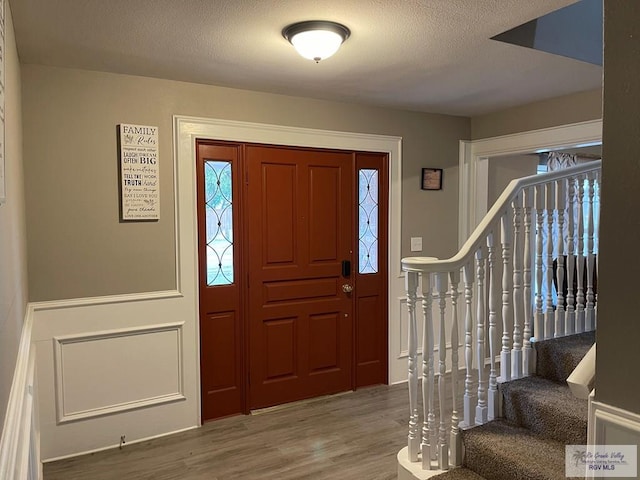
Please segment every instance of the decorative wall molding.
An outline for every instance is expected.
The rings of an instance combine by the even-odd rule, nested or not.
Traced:
[[[50,301],[32,302],[30,305],[34,312],[50,310],[64,309],[80,307],[139,302],[150,301],[164,299],[180,298],[184,295],[178,290],[170,290],[168,291],[157,291],[127,294],[101,296],[97,297],[91,297]]]
[[[35,351],[32,344],[33,310],[31,306],[27,307],[21,335],[13,381],[11,387],[5,419],[0,440],[0,478],[4,480],[18,480],[42,478],[42,471],[39,448],[39,432],[37,418],[37,404],[35,388]]]
[[[460,142],[459,167],[459,234],[458,239],[459,247],[463,244],[488,210],[488,158],[501,155],[512,155],[537,152],[542,149],[546,151],[600,144],[602,139],[602,119],[589,121],[489,138]]]
[[[588,444],[593,445],[622,444],[640,444],[640,414],[631,412],[597,401],[590,401],[589,420]]]
[[[185,322],[118,329],[54,337],[56,411],[58,424],[151,406],[187,399],[184,393],[184,363],[182,347],[183,341],[182,329]],[[66,361],[67,351],[73,346],[87,343],[86,350],[96,352],[96,342],[116,341],[128,337],[138,337],[142,335],[154,335],[175,332],[175,338],[168,340],[175,342],[175,351],[170,351],[166,347],[157,352],[167,357],[167,363],[175,362],[175,378],[164,379],[168,387],[176,386],[172,389],[151,395],[110,404],[99,405],[104,396],[97,395],[93,400],[95,404],[94,408],[74,409],[70,407],[74,399],[68,397],[79,390],[70,385],[72,370],[77,364],[70,365]],[[128,363],[128,373],[138,373],[142,382],[148,380],[148,372],[141,370],[135,372],[136,364]],[[83,364],[81,367],[88,378],[82,383],[86,384],[96,373]],[[110,358],[102,358],[98,366],[108,367]],[[126,357],[128,352],[121,348],[115,350]],[[108,382],[108,379],[101,378],[100,382]],[[159,362],[160,358],[153,358],[153,362]],[[138,365],[140,369],[150,365]],[[76,372],[75,381],[79,380]]]

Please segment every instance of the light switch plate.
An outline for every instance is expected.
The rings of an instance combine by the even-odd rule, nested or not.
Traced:
[[[414,252],[421,252],[422,250],[422,237],[411,237],[411,251]]]

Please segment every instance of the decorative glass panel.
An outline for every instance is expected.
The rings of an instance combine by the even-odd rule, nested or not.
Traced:
[[[233,223],[232,180],[231,163],[226,161],[220,161],[206,160],[205,165],[205,205],[206,227],[206,254],[207,286],[222,285],[231,285],[234,280],[233,257]]]
[[[359,263],[358,272],[362,274],[378,273],[378,203],[379,199],[378,186],[378,171],[374,169],[361,169],[359,172],[359,218],[358,222],[359,228]]]

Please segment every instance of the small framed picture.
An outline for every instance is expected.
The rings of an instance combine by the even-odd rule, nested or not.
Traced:
[[[422,168],[422,177],[421,190],[442,190],[442,184],[443,170],[435,168]]]

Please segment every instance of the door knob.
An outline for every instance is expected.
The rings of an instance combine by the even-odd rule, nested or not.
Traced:
[[[346,293],[351,293],[353,290],[353,286],[349,284],[343,284],[342,287],[343,292]]]

